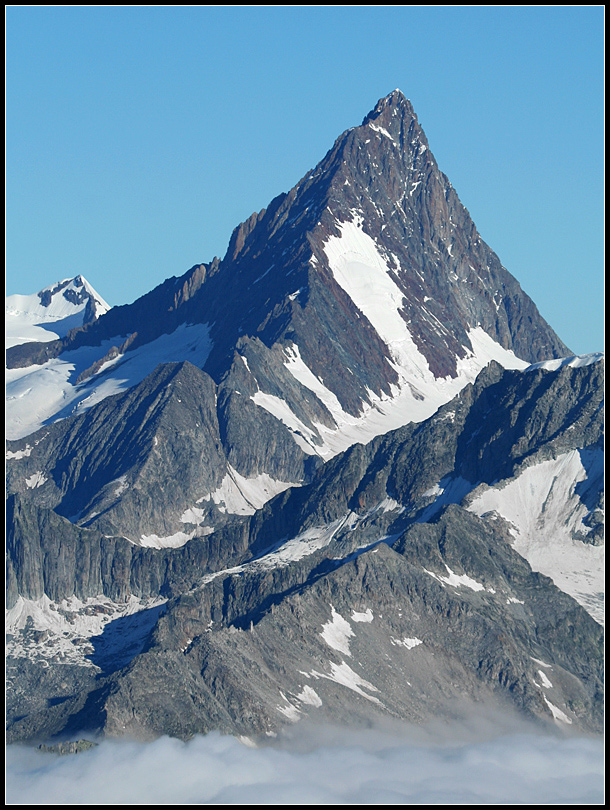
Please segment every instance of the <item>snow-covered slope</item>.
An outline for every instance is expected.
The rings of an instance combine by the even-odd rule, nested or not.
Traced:
[[[294,440],[305,453],[328,459],[356,442],[362,443],[407,423],[422,421],[430,416],[467,384],[473,382],[480,370],[494,359],[506,368],[525,370],[527,363],[499,345],[478,327],[468,334],[474,350],[458,364],[458,376],[434,379],[425,359],[414,347],[396,362],[400,383],[393,387],[391,395],[369,394],[371,402],[364,404],[362,415],[354,416],[345,411],[334,394],[313,373],[301,358],[297,345],[286,348],[285,367],[295,379],[314,394],[329,411],[335,424],[331,427],[317,422],[315,432],[308,429],[293,412],[289,403],[280,397],[258,391],[251,398],[256,405],[264,409],[288,428]],[[126,390],[141,381],[161,363],[178,362],[185,358],[202,368],[212,347],[207,324],[181,325],[170,335],[164,335],[149,343],[123,353],[118,350],[127,336],[119,336],[97,347],[84,346],[45,363],[6,371],[7,438],[14,440],[24,438],[47,424],[88,409],[108,396]],[[80,375],[108,353],[114,354],[89,377],[77,382]],[[405,343],[409,335],[405,324]]]
[[[87,410],[107,397],[126,390],[140,382],[161,363],[176,362],[186,359],[200,367],[204,365],[211,348],[208,325],[204,324],[188,325],[179,326],[172,335],[164,335],[131,351],[121,350],[128,336],[123,335],[103,342],[101,346],[83,346],[67,352],[42,364],[6,370],[6,394],[7,438],[13,440],[28,436],[45,425]]]
[[[526,468],[515,478],[501,482],[476,495],[468,508],[479,516],[496,514],[508,521],[514,549],[527,559],[532,568],[550,577],[559,588],[572,596],[601,624],[604,620],[604,546],[587,542],[593,528],[582,522],[592,509],[585,504],[597,495],[603,486],[604,457],[601,449],[592,448],[581,450],[574,450]]]
[[[69,330],[91,321],[108,311],[110,307],[86,280],[80,275],[70,279],[65,279],[34,294],[28,295],[17,294],[6,297],[5,316],[6,348],[28,342],[45,342],[64,337]]]
[[[471,330],[468,335],[474,350],[465,358],[458,361],[458,376],[435,379],[429,368],[426,360],[412,343],[406,324],[403,320],[402,342],[394,366],[399,375],[399,384],[392,386],[391,394],[379,396],[369,391],[370,403],[364,403],[362,415],[354,416],[343,410],[336,397],[306,365],[302,359],[297,345],[286,349],[287,361],[286,366],[293,376],[320,399],[332,414],[335,425],[331,428],[319,423],[314,424],[319,436],[308,435],[308,430],[298,419],[283,399],[258,392],[252,397],[255,403],[269,412],[290,430],[295,440],[306,453],[315,454],[326,460],[356,443],[365,443],[378,436],[411,422],[420,422],[429,417],[442,405],[448,402],[466,385],[473,382],[478,374],[492,359],[508,369],[523,370],[528,366],[510,351],[503,348],[479,328]]]
[[[603,359],[605,353],[601,352],[596,352],[583,355],[575,355],[543,361],[530,365],[527,369],[527,371],[533,370],[541,368],[547,370],[554,371],[564,366],[577,367],[585,366]]]

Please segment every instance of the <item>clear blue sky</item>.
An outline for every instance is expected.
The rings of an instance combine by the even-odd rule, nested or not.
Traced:
[[[233,227],[289,189],[324,156],[340,132],[359,123],[380,98],[398,87],[411,99],[441,169],[447,174],[483,236],[565,342],[578,354],[603,349],[603,6],[498,7],[14,7],[6,9],[6,293],[32,293],[60,279],[82,273],[110,304],[128,303],[168,277],[225,252]]]

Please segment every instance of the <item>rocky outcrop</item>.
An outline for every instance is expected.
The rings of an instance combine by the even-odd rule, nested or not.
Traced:
[[[413,524],[391,549],[384,542],[351,554],[341,541],[293,564],[264,572],[246,568],[238,573],[229,571],[172,599],[157,623],[145,650],[126,667],[102,678],[89,691],[60,712],[53,706],[38,716],[37,726],[19,719],[10,730],[11,737],[43,729],[48,734],[84,728],[112,735],[128,734],[147,739],[163,733],[188,739],[191,735],[216,729],[235,734],[273,734],[283,722],[308,716],[347,723],[382,715],[420,722],[436,716],[450,716],[457,703],[497,704],[505,701],[530,718],[551,724],[555,714],[573,727],[599,732],[602,721],[601,692],[602,630],[584,610],[543,576],[534,573],[502,536],[502,529],[483,521],[457,506],[448,507],[432,524]]]
[[[123,602],[132,596],[142,599],[171,596],[191,587],[199,581],[205,572],[223,567],[227,559],[239,560],[247,556],[247,532],[235,528],[227,535],[221,530],[214,534],[192,539],[188,544],[176,549],[143,548],[121,537],[108,537],[93,529],[82,529],[45,507],[36,507],[16,494],[8,499],[7,508],[7,608],[12,608],[20,596],[30,600],[38,600],[44,595],[56,603],[74,596],[81,600],[104,595],[117,602]]]
[[[306,458],[282,423],[259,409],[248,399],[246,387],[242,393],[228,393],[225,386],[218,391],[211,377],[187,362],[161,366],[137,386],[120,395],[107,398],[82,415],[63,420],[20,442],[9,442],[8,491],[29,498],[33,504],[50,508],[81,526],[98,529],[108,535],[119,534],[139,543],[141,536],[172,536],[178,531],[193,532],[197,526],[218,527],[233,510],[243,513],[254,511],[233,483],[222,488],[234,465],[239,473],[254,475],[265,470],[288,476],[287,481],[303,479]],[[235,505],[223,505],[232,492]],[[32,449],[19,457],[24,445]]]

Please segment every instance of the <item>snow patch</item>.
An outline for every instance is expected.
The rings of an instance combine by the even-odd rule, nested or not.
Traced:
[[[401,314],[404,294],[390,276],[390,270],[372,238],[362,230],[362,218],[357,216],[350,222],[339,223],[340,236],[331,236],[323,246],[334,278],[368,320],[388,347],[392,356],[401,368],[409,369],[414,377],[429,378],[431,374],[426,359],[417,348]]]
[[[30,455],[33,448],[28,444],[23,450],[11,451],[6,450],[6,460],[15,459],[20,459],[26,457]]]
[[[349,648],[349,638],[355,635],[348,621],[335,611],[334,607],[331,604],[331,620],[324,625],[320,634],[326,643],[334,649],[346,655],[351,656]]]
[[[522,471],[516,478],[490,488],[478,495],[468,506],[469,510],[480,516],[495,512],[509,522],[513,548],[527,560],[533,570],[549,576],[558,587],[578,601],[599,624],[603,623],[604,559],[604,548],[583,542],[577,536],[586,534],[591,530],[582,522],[590,510],[581,500],[578,490],[587,485],[587,468],[591,477],[590,486],[594,486],[603,473],[603,452],[597,449],[571,450],[552,459],[531,466]]]
[[[167,600],[161,598],[142,600],[131,595],[126,602],[117,603],[103,595],[81,600],[75,596],[56,602],[51,601],[45,593],[39,600],[29,600],[20,596],[13,607],[6,612],[7,655],[14,657],[27,657],[33,659],[48,659],[57,657],[61,662],[85,666],[95,666],[89,658],[93,651],[92,638],[101,635],[108,624],[118,619],[142,613],[141,619],[133,622],[128,637],[121,635],[121,646],[126,654],[143,641],[159,613],[150,609],[162,607]],[[29,634],[28,629],[37,631],[38,638]]]
[[[369,623],[373,621],[373,614],[371,609],[367,608],[365,612],[359,612],[353,611],[351,616],[351,620],[355,622],[365,623]]]
[[[339,400],[309,368],[304,362],[300,354],[298,345],[294,344],[285,348],[284,352],[287,358],[285,365],[288,370],[296,380],[313,392],[326,407],[330,412],[338,425],[345,420],[347,415],[340,404]]]
[[[126,352],[103,364],[98,372],[80,383],[75,382],[77,376],[105,356],[109,350],[122,344],[126,336],[119,336],[102,342],[100,346],[85,346],[66,352],[44,364],[6,370],[6,397],[7,439],[18,439],[33,433],[47,423],[57,421],[69,416],[82,413],[107,397],[127,390],[140,382],[160,364],[187,360],[202,368],[212,348],[208,324],[183,325],[172,333],[163,335],[151,342]]]
[[[282,542],[279,548],[254,561],[249,565],[266,568],[282,567],[301,559],[330,544],[339,530],[347,525],[349,514],[327,525],[307,529],[296,537]]]
[[[317,453],[315,445],[316,435],[310,428],[306,427],[303,423],[292,411],[287,403],[278,397],[258,390],[255,394],[250,397],[258,406],[263,408],[280,421],[290,430],[295,440],[304,452],[310,455]]]
[[[199,525],[205,521],[204,510],[200,509],[196,507],[191,507],[184,512],[180,518],[180,521],[184,523]]]
[[[395,145],[397,145],[395,140],[388,131],[384,128],[380,126],[376,125],[372,123],[369,123],[369,127],[375,131],[383,135],[389,139]]]
[[[449,576],[445,577],[441,575],[438,575],[426,569],[424,571],[441,583],[449,585],[453,587],[466,587],[476,592],[486,590],[492,593],[496,592],[490,588],[486,589],[482,584],[465,574],[459,575],[452,571],[446,563],[445,564]]]
[[[542,688],[552,688],[553,686],[552,682],[549,679],[543,671],[544,670],[538,670],[538,675],[540,676]]]
[[[545,667],[543,668],[548,668],[552,669],[552,665],[551,665],[531,656],[530,656],[533,661],[540,666]]]
[[[245,746],[249,748],[258,748],[256,742],[249,737],[245,735],[240,735],[235,738]]]
[[[115,497],[119,497],[129,488],[129,484],[126,479],[128,476],[124,475],[116,479],[110,483],[113,484],[117,484],[114,494]]]
[[[377,508],[385,513],[390,512],[396,511],[403,512],[407,509],[403,506],[393,498],[388,497],[381,501]]]
[[[363,689],[375,692],[379,691],[376,687],[364,679],[350,668],[348,664],[344,662],[337,664],[330,662],[331,672],[328,674],[320,673],[314,670],[309,674],[315,678],[324,678],[333,681],[350,689],[368,700],[377,704],[384,705],[375,697],[365,693]]]
[[[37,471],[31,476],[25,480],[26,486],[29,488],[36,488],[43,485],[48,479],[46,477],[41,471]]]
[[[184,545],[198,533],[196,530],[189,533],[179,531],[169,536],[162,537],[155,534],[146,535],[142,535],[139,542],[141,546],[160,549],[167,548],[178,548]]]
[[[540,369],[555,371],[565,366],[575,367],[581,367],[586,366],[604,359],[604,352],[598,352],[577,356],[570,356],[563,358],[544,361],[533,364],[527,367],[526,371],[530,371]]]
[[[273,479],[266,472],[252,478],[247,478],[239,474],[230,464],[228,470],[220,486],[215,491],[200,498],[197,502],[212,500],[218,507],[220,511],[233,514],[248,515],[252,514],[269,500],[290,487],[299,485],[293,482],[284,482]],[[201,522],[199,521],[188,521],[181,518],[184,522]]]
[[[283,706],[279,705],[275,708],[291,722],[297,722],[300,718],[301,713],[299,709],[292,705],[280,690],[280,694],[282,698],[287,705]]]
[[[568,724],[572,724],[572,720],[561,710],[555,706],[547,699],[546,695],[543,695],[544,699],[552,714],[555,720],[561,722]]]
[[[314,707],[318,707],[322,706],[322,701],[313,688],[308,685],[304,685],[302,692],[295,696],[297,700],[301,702]]]
[[[413,638],[403,638],[402,640],[391,637],[391,645],[397,645],[405,647],[407,649],[411,649],[423,643],[422,640],[415,637]]]
[[[202,579],[200,585],[204,586],[219,576],[239,574],[247,570],[271,570],[278,567],[284,567],[307,556],[328,545],[333,539],[337,532],[348,525],[353,513],[349,514],[327,525],[307,529],[296,537],[289,540],[284,538],[279,542],[277,547],[255,559],[244,564],[205,575]]]
[[[457,361],[458,376],[462,374],[469,375],[473,373],[474,367],[478,369],[474,375],[473,380],[480,370],[493,360],[497,362],[506,369],[523,370],[528,367],[528,363],[516,356],[512,350],[505,349],[496,342],[484,331],[481,326],[469,330],[468,337],[472,346],[472,353]]]

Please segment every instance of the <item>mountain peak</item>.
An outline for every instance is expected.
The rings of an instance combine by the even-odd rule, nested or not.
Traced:
[[[395,89],[392,93],[380,99],[375,106],[367,115],[363,120],[362,125],[363,126],[381,117],[385,120],[393,118],[406,119],[416,118],[415,112],[411,103],[399,89]]]
[[[98,345],[102,337],[120,348],[126,334],[137,334],[137,346],[143,346],[187,323],[202,325],[205,370],[218,384],[235,364],[244,365],[234,352],[239,339],[256,338],[265,349],[256,363],[248,356],[251,368],[258,364],[256,389],[276,399],[287,388],[302,425],[326,422],[307,405],[303,393],[293,389],[284,349],[295,346],[304,365],[309,383],[324,380],[323,396],[339,414],[338,421],[362,416],[371,404],[371,396],[393,399],[398,387],[419,415],[421,403],[435,404],[439,379],[466,382],[491,356],[524,365],[570,354],[476,231],[476,227],[445,175],[438,168],[410,101],[397,89],[378,101],[362,124],[343,133],[319,164],[287,192],[235,229],[223,261],[199,271],[186,297],[180,293],[182,281],[172,278],[128,308],[119,308],[96,325],[48,347],[16,347],[6,355],[10,369],[43,362],[77,346]],[[270,365],[281,381],[270,380],[265,392],[260,381]],[[237,390],[244,396],[240,370]],[[420,389],[425,381],[430,396]],[[184,359],[172,352],[170,360]]]
[[[31,295],[11,295],[6,298],[6,330],[7,346],[13,346],[29,342],[47,342],[66,335],[69,330],[95,320],[110,309],[108,305],[81,274],[75,277],[64,279]]]

